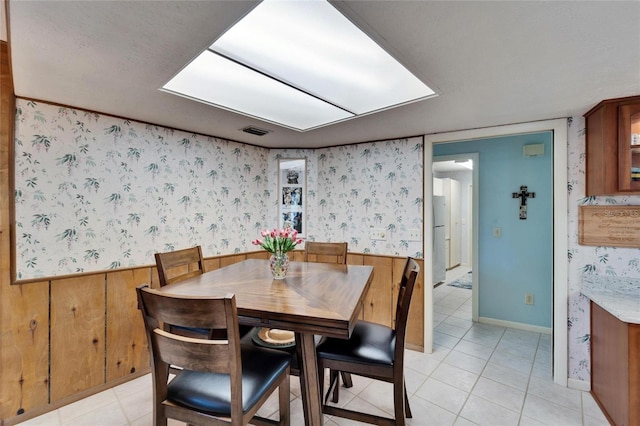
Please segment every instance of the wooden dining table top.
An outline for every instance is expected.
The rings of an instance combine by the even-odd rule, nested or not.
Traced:
[[[353,330],[365,296],[372,281],[373,267],[368,265],[351,265],[299,262],[291,262],[285,280],[273,280],[268,260],[250,259],[193,277],[181,282],[162,287],[160,291],[183,295],[206,296],[223,296],[230,293],[235,294],[238,313],[240,322],[247,325],[286,329],[299,332],[313,333],[331,337],[348,338]]]

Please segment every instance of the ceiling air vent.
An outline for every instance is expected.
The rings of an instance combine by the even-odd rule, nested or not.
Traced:
[[[269,131],[254,127],[250,126],[242,129],[242,131],[247,133],[259,136],[262,136],[268,133],[269,133]]]

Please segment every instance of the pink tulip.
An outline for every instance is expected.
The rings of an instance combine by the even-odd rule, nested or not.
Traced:
[[[293,240],[296,240],[297,238],[298,232],[297,230],[293,230],[292,234],[291,236]]]
[[[269,231],[268,230],[265,230],[261,231],[261,236],[264,237],[265,237],[269,235]]]
[[[297,239],[296,244],[300,244],[304,241],[302,239]]]
[[[270,233],[271,238],[275,238],[277,235],[277,231],[275,228],[272,232],[271,230],[271,235]]]

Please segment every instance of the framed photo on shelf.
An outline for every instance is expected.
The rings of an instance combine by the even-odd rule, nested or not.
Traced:
[[[278,166],[278,195],[279,199],[278,228],[290,228],[298,231],[299,237],[304,238],[306,229],[305,207],[306,199],[306,158],[298,159],[280,159]]]

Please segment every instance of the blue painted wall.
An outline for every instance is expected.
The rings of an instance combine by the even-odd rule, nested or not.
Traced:
[[[484,317],[551,328],[553,283],[552,262],[553,251],[552,132],[539,133],[434,145],[433,156],[479,152],[480,171],[479,178],[479,224],[478,228],[479,246],[479,316]],[[519,192],[520,185],[527,185],[529,192],[535,192],[535,198],[527,200],[528,210],[526,220],[519,220],[519,199],[512,199],[512,192]],[[544,143],[544,156],[524,157],[523,145]],[[524,303],[526,293],[535,294],[535,305],[528,305]],[[501,237],[493,237],[493,230],[497,227],[501,228]]]

